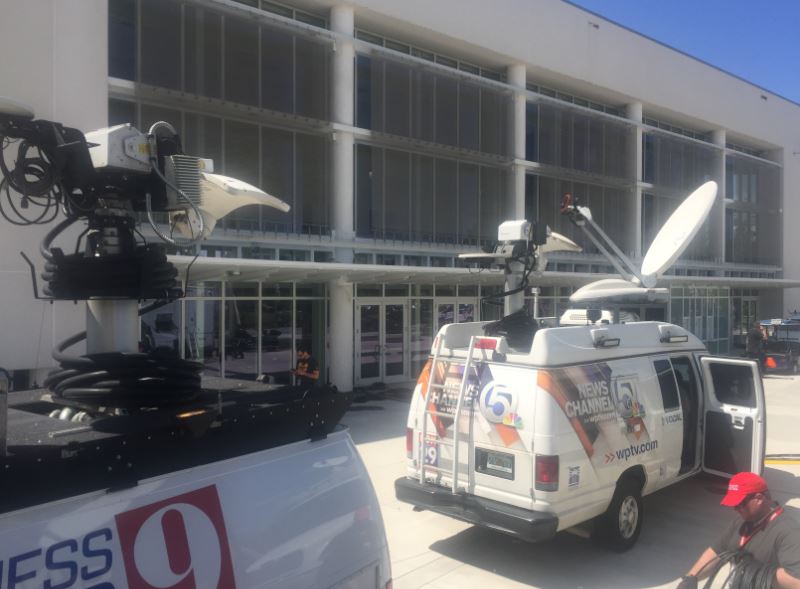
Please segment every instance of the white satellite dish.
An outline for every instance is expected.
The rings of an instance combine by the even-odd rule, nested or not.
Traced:
[[[271,207],[285,213],[290,210],[290,205],[254,186],[234,178],[203,172],[201,176],[200,187],[201,191],[200,200],[195,209],[190,207],[183,211],[170,213],[170,221],[186,238],[207,238],[213,230],[218,220],[235,210],[244,206],[253,204]],[[200,230],[201,224],[198,215],[202,215],[203,229],[202,234]]]
[[[546,243],[540,246],[539,247],[539,253],[543,254],[556,251],[567,251],[578,252],[582,251],[583,248],[570,239],[559,233],[550,231],[548,234]]]
[[[659,231],[644,257],[641,268],[642,284],[647,287],[654,287],[657,280],[675,261],[686,249],[698,232],[708,216],[716,198],[717,190],[717,184],[713,181],[708,181],[698,188],[682,202]]]
[[[657,302],[666,302],[668,298],[668,288],[643,288],[625,279],[603,279],[584,286],[573,293],[570,298],[570,302],[585,304],[612,300],[616,302],[634,304],[641,304]]]
[[[29,119],[34,119],[34,112],[24,104],[12,99],[0,96],[0,114]]]
[[[584,304],[596,302],[625,302],[629,303],[662,302],[667,300],[668,290],[663,288],[654,288],[659,278],[687,248],[707,218],[715,201],[717,193],[717,184],[713,181],[708,181],[691,193],[672,214],[658,233],[643,259],[641,270],[633,280],[617,279],[605,279],[591,283],[577,290],[570,298],[571,302]]]

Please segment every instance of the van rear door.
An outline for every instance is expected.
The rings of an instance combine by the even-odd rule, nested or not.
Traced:
[[[703,470],[716,475],[729,476],[742,471],[762,472],[764,460],[766,423],[764,391],[757,363],[751,360],[711,357],[701,357],[700,362],[703,369],[705,398]]]

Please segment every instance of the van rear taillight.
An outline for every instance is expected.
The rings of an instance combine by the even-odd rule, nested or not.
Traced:
[[[553,456],[549,455],[537,455],[535,457],[535,489],[539,491],[557,491],[559,483],[559,458],[557,455]]]
[[[412,458],[413,452],[413,428],[407,428],[406,433],[406,451],[408,459]]]

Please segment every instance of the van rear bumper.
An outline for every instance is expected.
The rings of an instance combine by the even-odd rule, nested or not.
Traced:
[[[396,496],[398,500],[470,523],[476,524],[508,534],[529,542],[547,540],[554,536],[558,527],[558,518],[553,514],[528,510],[467,494],[453,494],[449,489],[429,484],[423,485],[417,481],[404,476],[395,481]]]

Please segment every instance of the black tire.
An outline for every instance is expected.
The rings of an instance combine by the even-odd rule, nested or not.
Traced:
[[[624,479],[619,481],[607,511],[595,520],[592,538],[599,546],[617,552],[623,552],[632,548],[638,539],[644,516],[640,485],[635,479]]]

